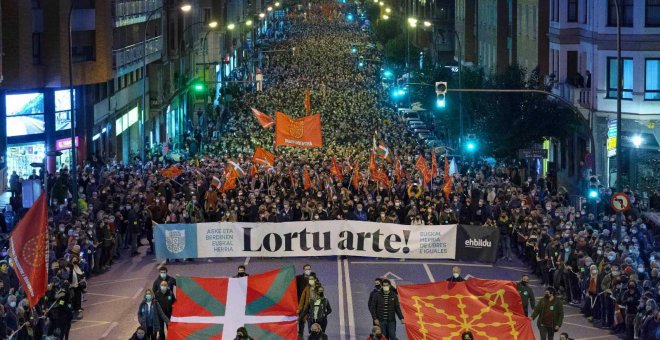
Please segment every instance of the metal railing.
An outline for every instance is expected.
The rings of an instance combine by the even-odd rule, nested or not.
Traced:
[[[122,73],[121,71],[127,71],[130,69],[134,69],[142,65],[143,51],[143,43],[142,42],[131,45],[113,51],[114,68]],[[147,63],[151,62],[160,58],[162,50],[162,36],[157,36],[146,41],[146,47]]]
[[[144,22],[150,12],[162,6],[162,0],[114,0],[112,4],[113,17],[116,27]],[[156,13],[152,16],[153,20],[159,17],[161,13]]]
[[[577,107],[583,108],[588,110],[592,109],[592,92],[590,88],[580,88],[570,84],[566,83],[557,83],[553,85],[552,92],[560,96],[571,103]]]

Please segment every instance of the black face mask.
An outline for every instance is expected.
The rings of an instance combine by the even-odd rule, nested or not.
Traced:
[[[243,272],[239,272],[237,275],[237,277],[244,277],[247,275]]]
[[[381,287],[381,285],[377,284],[373,286],[376,288],[374,289],[380,289]]]

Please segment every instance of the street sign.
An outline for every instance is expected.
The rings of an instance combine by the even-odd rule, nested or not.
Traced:
[[[524,158],[531,159],[540,158],[547,159],[548,157],[548,150],[546,149],[519,149],[518,152],[519,158]]]
[[[614,194],[611,198],[610,202],[612,209],[616,211],[617,212],[623,212],[627,211],[630,207],[630,200],[628,196],[624,193],[620,192]]]

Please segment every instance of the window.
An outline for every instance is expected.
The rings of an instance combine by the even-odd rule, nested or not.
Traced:
[[[33,33],[32,36],[32,52],[33,64],[36,65],[41,64],[41,33]]]
[[[633,60],[630,58],[623,58],[623,88],[622,99],[632,100],[633,78]],[[608,58],[608,85],[607,98],[613,99],[617,98],[617,58],[613,57]]]
[[[568,10],[567,21],[570,22],[577,22],[578,14],[578,0],[568,0]]]
[[[633,0],[618,0],[621,7],[621,27],[633,27]],[[615,0],[609,0],[608,17],[608,26],[615,27],[617,26],[617,20],[616,5]]]
[[[55,121],[56,131],[60,131],[70,129],[71,119],[71,99],[70,92],[67,88],[66,90],[58,90],[54,92],[55,102]],[[74,93],[74,102],[75,100],[75,91]]]
[[[93,61],[96,59],[95,50],[96,50],[95,31],[73,31],[72,34],[72,58],[74,62]]]
[[[645,91],[644,100],[660,100],[660,59],[646,59],[645,87]]]
[[[660,26],[660,0],[646,0],[646,26]]]

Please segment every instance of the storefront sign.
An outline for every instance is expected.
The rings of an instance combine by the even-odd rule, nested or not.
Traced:
[[[457,244],[456,255],[456,260],[467,261],[496,262],[499,239],[499,229],[491,227],[472,225],[458,225],[456,243]]]
[[[520,149],[518,150],[519,158],[523,159],[534,159],[538,158],[540,159],[544,159],[548,158],[548,150],[544,149]]]
[[[609,137],[607,140],[607,153],[608,157],[611,157],[616,155],[616,147],[617,141],[616,137]]]
[[[451,259],[456,258],[456,243],[457,225],[444,225],[414,226],[354,221],[317,221],[311,222],[261,223],[233,223],[225,222],[190,224],[159,224],[154,231],[157,257],[170,259],[226,257],[245,257],[249,256],[278,258],[284,257],[331,256],[345,255],[388,258]]]
[[[72,148],[71,138],[66,138],[62,139],[56,140],[56,151],[70,149]],[[75,138],[75,144],[77,148],[79,145],[79,138],[77,135]]]

